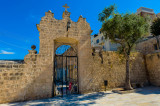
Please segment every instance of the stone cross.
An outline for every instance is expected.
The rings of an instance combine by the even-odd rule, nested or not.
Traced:
[[[65,8],[65,11],[67,11],[67,8],[71,8],[69,6],[68,7],[66,3],[63,7]]]

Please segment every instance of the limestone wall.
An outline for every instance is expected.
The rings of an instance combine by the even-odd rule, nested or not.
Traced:
[[[81,16],[79,18],[77,22],[73,22],[70,18],[70,12],[66,11],[63,12],[63,18],[62,20],[58,20],[54,18],[54,14],[50,11],[49,11],[47,12],[46,12],[44,18],[43,16],[39,24],[37,24],[37,28],[39,31],[40,37],[40,45],[39,54],[44,56],[42,57],[40,57],[38,63],[36,64],[45,64],[47,65],[43,67],[45,68],[49,68],[46,70],[50,73],[48,77],[51,81],[53,79],[52,76],[54,76],[53,70],[54,68],[54,63],[55,53],[57,48],[62,45],[70,45],[75,50],[78,57],[78,66],[79,86],[79,90],[82,94],[83,91],[81,85],[83,85],[83,77],[87,67],[88,67],[88,61],[92,53],[90,52],[92,51],[91,46],[90,35],[92,32],[89,23],[87,23],[86,19]],[[68,28],[67,23],[71,23],[71,27],[69,27]]]
[[[1,64],[0,67],[0,103],[7,102],[9,102],[17,100],[21,100],[24,98],[16,98],[18,94],[20,97],[20,95],[24,95],[24,93],[23,92],[19,92],[20,88],[23,88],[24,87],[26,83],[25,83],[27,79],[22,78],[24,77],[24,65],[22,64]]]
[[[28,100],[29,100],[52,97],[53,91],[52,93],[53,83],[52,77],[53,75],[52,71],[50,71],[53,66],[51,66],[44,61],[44,64],[40,64],[42,60],[38,59],[42,59],[43,55],[38,54],[29,54],[25,57],[25,61],[27,61],[27,63],[23,64],[11,64],[1,65],[0,70],[0,103],[12,102]],[[102,61],[99,55],[100,54],[95,54],[95,56],[90,57],[90,60],[86,60],[90,64],[86,64],[87,68],[83,69],[86,71],[82,71],[79,80],[79,86],[81,86],[81,92],[79,93],[85,93],[95,91],[99,91],[104,90],[104,80],[108,80],[108,88],[120,87],[124,87],[123,86],[125,82],[125,62],[122,58],[121,56],[114,52],[104,52],[102,53],[103,59],[103,64],[100,62]],[[138,53],[133,53],[131,59],[131,82],[134,83],[143,83],[147,82],[144,62],[143,55]],[[78,69],[82,69],[84,67],[82,67]],[[30,61],[27,60],[30,59]]]
[[[25,59],[27,62],[28,63],[20,64],[4,64],[0,65],[0,103],[14,102],[18,101],[22,101],[38,99],[47,98],[52,97],[52,88],[53,84],[52,77],[53,73],[49,71],[50,69],[48,68],[50,68],[48,64],[38,64],[39,58],[44,57],[43,55],[31,54],[33,55],[29,54],[25,57]],[[30,60],[30,61],[28,60],[29,58]],[[36,56],[36,60],[35,58]]]
[[[107,88],[123,87],[125,82],[125,69],[126,71],[125,64],[125,60],[118,54],[114,52],[103,52],[103,64],[101,63],[101,59],[99,55],[99,54],[94,55],[90,61],[90,64],[84,75],[85,76],[83,79],[83,88],[82,86],[84,92],[105,90],[104,89],[104,80],[108,80],[108,84]],[[142,54],[138,53],[132,53],[131,58],[130,64],[131,76],[131,83],[137,83],[135,84],[145,83],[143,84],[147,83],[147,79],[145,65],[144,59]]]
[[[29,54],[25,57],[25,64],[1,64],[0,67],[0,103],[12,102],[37,99],[52,97],[53,91],[52,93],[53,85],[53,63],[48,63],[47,59],[49,59],[45,56],[41,54],[34,54],[33,55],[31,50]],[[103,52],[102,55],[103,59],[103,63],[102,64],[102,59],[97,52],[94,56],[89,56],[89,59],[84,57],[84,58],[79,59],[79,63],[81,67],[77,68],[79,69],[79,85],[81,89],[80,93],[84,93],[104,90],[104,80],[108,80],[108,84],[107,88],[123,87],[125,82],[125,60],[120,55],[115,52]],[[131,63],[130,67],[131,71],[131,83],[146,83],[147,81],[146,71],[145,66],[145,62],[142,54],[138,53],[132,53],[131,56]],[[151,83],[158,86],[160,85],[159,70],[159,66],[158,64],[160,60],[160,58],[159,60],[160,54],[154,54],[150,55],[146,56],[147,63],[147,67],[149,71],[150,79]],[[80,62],[83,60],[85,62]],[[34,49],[33,52],[35,52]]]
[[[149,75],[149,79],[152,85],[159,86],[160,86],[160,64],[159,66],[160,62],[160,53],[153,53],[155,54],[150,54],[146,55],[147,71],[148,69]]]
[[[158,44],[157,43],[157,41],[155,37],[151,37],[153,38],[150,38],[147,40],[140,42],[136,45],[136,50],[144,54],[149,54],[157,52],[159,52],[157,49],[156,51],[154,45]],[[159,35],[159,39],[160,41],[160,37]]]
[[[39,54],[36,54],[37,52],[33,46],[33,50],[29,50],[29,54],[25,56],[24,60],[25,64],[16,64],[18,65],[13,64],[10,66],[6,65],[0,67],[0,103],[21,101],[52,97],[53,93],[54,59],[56,48],[62,45],[69,45],[74,48],[77,54],[78,58],[78,79],[79,89],[80,93],[84,93],[88,92],[104,90],[104,80],[108,80],[108,88],[121,87],[125,84],[125,60],[122,60],[121,56],[113,52],[102,52],[103,60],[103,65],[99,54],[95,54],[95,56],[92,56],[91,42],[90,38],[91,30],[90,25],[86,21],[86,19],[80,16],[77,22],[73,22],[70,18],[70,13],[67,11],[63,11],[63,20],[56,20],[53,16],[55,15],[49,11],[50,12],[46,12],[44,17],[42,17],[40,24],[37,24],[37,28],[39,31],[40,45]],[[131,59],[131,83],[143,83],[147,81],[144,62],[143,55],[138,53],[133,53]],[[71,27],[67,27],[67,22],[71,23]]]

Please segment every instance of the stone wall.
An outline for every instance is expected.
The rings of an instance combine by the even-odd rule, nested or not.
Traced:
[[[7,63],[6,66],[0,66],[0,103],[12,102],[28,100],[47,98],[54,96],[54,88],[53,84],[54,80],[53,75],[54,77],[54,62],[55,52],[58,47],[62,45],[70,45],[74,50],[77,54],[78,58],[78,75],[79,93],[86,93],[88,92],[104,90],[104,80],[108,80],[108,88],[121,87],[125,84],[125,62],[122,57],[114,52],[103,52],[101,58],[98,54],[92,55],[91,42],[90,35],[92,31],[91,30],[89,23],[86,22],[86,19],[80,16],[77,22],[73,22],[70,18],[70,12],[66,11],[63,12],[63,20],[58,20],[53,17],[55,15],[50,11],[46,12],[44,17],[42,17],[40,24],[37,24],[37,28],[39,31],[40,46],[39,55],[33,46],[33,50],[29,50],[29,54],[25,56],[24,60],[25,64],[13,64],[9,67]],[[142,54],[137,53],[133,53],[131,59],[131,83],[143,83],[147,82],[145,67],[144,59]],[[70,22],[71,27],[66,26]],[[101,61],[103,57],[103,62]]]
[[[22,100],[23,98],[16,98],[18,94],[19,96],[20,97],[21,97],[20,95],[24,95],[24,93],[19,91],[19,90],[25,86],[26,86],[26,83],[25,83],[27,79],[24,79],[24,65],[22,64],[1,64],[0,67],[0,103],[9,102],[18,100]]]
[[[53,81],[50,77],[54,76],[53,75],[50,70],[51,70],[50,67],[45,67],[49,65],[45,64],[34,64],[39,62],[39,58],[42,59],[43,55],[31,54],[33,55],[29,54],[25,57],[25,61],[27,61],[27,63],[23,64],[12,64],[4,66],[0,68],[0,103],[12,102],[19,101],[30,100],[44,98],[52,97],[53,92],[52,91],[53,85]],[[81,87],[81,93],[85,93],[89,92],[98,91],[104,90],[104,80],[108,80],[108,84],[107,88],[123,87],[125,82],[125,61],[121,56],[114,52],[104,52],[102,53],[103,59],[103,63],[102,65],[102,60],[100,56],[97,53],[88,60],[88,67],[83,71],[83,75],[79,79],[82,84],[80,85]],[[131,57],[131,82],[134,83],[143,83],[147,82],[145,67],[144,62],[143,55],[139,53],[133,53]],[[30,63],[26,60],[30,59]]]
[[[83,92],[83,88],[80,86],[83,85],[82,79],[83,81],[84,74],[89,63],[88,61],[91,56],[92,53],[90,35],[92,32],[89,23],[87,23],[86,19],[81,16],[79,18],[77,22],[73,22],[70,18],[70,12],[66,11],[63,12],[63,18],[62,20],[58,20],[54,18],[54,13],[51,12],[51,11],[47,11],[49,12],[46,12],[44,18],[43,16],[39,24],[37,24],[37,29],[39,30],[40,38],[39,36],[40,42],[40,47],[38,56],[39,55],[43,55],[43,57],[37,58],[37,65],[44,64],[46,65],[43,67],[48,69],[46,70],[50,73],[48,77],[51,80],[53,80],[54,72],[53,74],[54,64],[55,53],[57,48],[62,45],[70,45],[74,50],[77,54],[78,58],[78,64],[79,86],[79,90],[81,94]],[[68,27],[68,23],[72,24],[71,25],[71,27]],[[52,84],[51,82],[50,87]]]
[[[136,50],[144,54],[150,54],[155,52],[159,52],[157,49],[156,51],[154,45],[158,44],[157,43],[157,41],[155,37],[151,37],[153,38],[147,38],[149,39],[139,42],[136,46]],[[160,37],[159,35],[159,39],[160,41]]]
[[[11,102],[27,100],[30,100],[44,98],[48,98],[54,96],[53,91],[53,85],[54,79],[53,81],[54,72],[53,74],[54,68],[54,59],[56,48],[62,45],[69,45],[74,48],[78,56],[78,68],[79,82],[79,89],[80,93],[83,93],[83,89],[82,87],[84,74],[83,74],[88,66],[88,61],[92,53],[91,52],[91,48],[90,35],[92,32],[89,23],[86,22],[86,19],[81,16],[79,18],[77,22],[73,22],[70,18],[70,12],[66,11],[63,12],[63,18],[62,20],[58,20],[53,17],[54,15],[51,11],[47,11],[49,12],[46,12],[44,17],[42,17],[40,24],[37,24],[37,29],[39,30],[40,38],[39,36],[40,41],[40,45],[39,54],[35,54],[38,53],[33,49],[34,50],[29,50],[29,54],[25,56],[24,61],[25,61],[24,66],[22,69],[23,76],[20,77],[20,79],[15,78],[14,84],[13,82],[9,80],[5,81],[3,77],[0,80],[3,84],[1,85],[0,92],[0,103]],[[19,70],[19,68],[15,69],[11,68],[10,69],[6,69],[6,73],[16,73],[18,72],[14,70]],[[17,88],[11,88],[13,87],[7,85],[16,85]],[[66,26],[69,23],[71,23],[71,27]],[[1,72],[2,76],[4,71],[0,68],[3,72]]]
[[[22,101],[38,99],[47,98],[52,97],[52,90],[53,86],[52,84],[53,80],[51,79],[53,75],[53,73],[48,70],[50,70],[48,66],[48,64],[37,64],[39,60],[39,58],[44,57],[43,55],[32,54],[28,54],[25,58],[25,63],[23,64],[8,64],[8,63],[0,65],[0,103],[14,102],[18,101]]]
[[[159,66],[160,62],[160,53],[153,53],[155,54],[150,54],[146,55],[147,71],[148,69],[150,83],[153,85],[158,86],[160,86],[160,64]]]
[[[125,73],[126,68],[125,63],[125,59],[121,56],[115,52],[104,52],[102,53],[103,59],[103,64],[102,62],[101,64],[102,60],[98,53],[90,59],[90,64],[88,68],[85,73],[85,77],[83,79],[83,90],[84,92],[95,91],[99,91],[104,90],[105,86],[104,85],[104,80],[108,80],[108,84],[107,88],[124,87],[125,79]],[[142,54],[138,53],[132,53],[131,56],[130,64],[131,78],[131,83],[139,84],[143,83],[143,84],[147,83],[147,79],[145,66],[145,62]]]

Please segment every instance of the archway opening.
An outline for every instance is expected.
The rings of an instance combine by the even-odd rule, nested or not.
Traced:
[[[72,47],[68,45],[63,45],[61,46],[56,49],[56,53],[54,54],[58,55],[62,55],[70,48]]]
[[[77,53],[76,49],[69,45],[62,45],[57,48],[56,47],[54,62],[54,96],[60,96],[72,94],[77,94],[78,92],[78,60]]]

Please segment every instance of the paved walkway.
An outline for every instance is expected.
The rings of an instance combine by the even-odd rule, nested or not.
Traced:
[[[73,106],[78,105],[85,106],[89,105],[102,106],[160,106],[160,87],[145,87],[140,91],[135,93],[121,94],[113,93],[110,91],[105,92],[93,93],[81,95],[77,95],[67,96],[62,98],[58,97],[48,99],[36,100],[32,101],[15,103],[7,104],[0,104],[3,106],[55,106],[53,105],[60,106],[64,106],[69,105]]]

